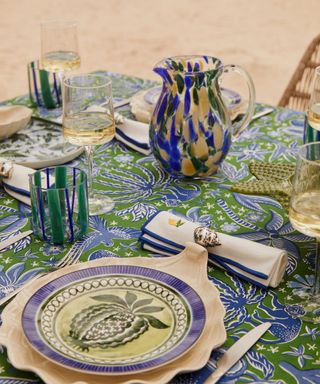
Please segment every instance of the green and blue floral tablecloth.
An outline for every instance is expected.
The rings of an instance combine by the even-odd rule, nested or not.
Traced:
[[[311,384],[320,383],[320,327],[309,323],[304,323],[298,318],[300,307],[293,305],[284,305],[285,298],[290,302],[292,289],[312,284],[315,261],[315,248],[313,240],[293,229],[286,214],[279,203],[270,197],[239,194],[230,191],[230,187],[237,182],[251,179],[247,165],[252,161],[260,161],[294,163],[298,147],[302,142],[304,115],[301,113],[286,109],[275,108],[274,113],[254,121],[232,146],[231,150],[218,173],[203,180],[178,180],[166,175],[152,156],[144,157],[115,141],[97,148],[94,165],[95,189],[104,191],[116,201],[116,207],[112,212],[103,216],[90,217],[91,229],[85,238],[72,246],[81,261],[92,260],[105,257],[132,257],[140,255],[158,257],[141,250],[137,240],[143,223],[158,210],[170,210],[189,220],[200,222],[225,233],[287,250],[289,255],[286,278],[277,289],[265,290],[245,282],[219,269],[208,267],[209,277],[221,292],[221,299],[227,311],[225,321],[228,337],[224,346],[213,352],[210,360],[202,370],[177,376],[170,382],[176,384],[202,383],[209,373],[213,371],[216,359],[245,332],[260,322],[269,321],[273,324],[269,332],[221,379],[220,383],[300,383]],[[8,249],[0,253],[0,298],[39,272],[53,265],[68,251],[69,247],[53,246],[29,237],[16,243]],[[2,189],[0,195],[0,240],[5,239],[8,234],[28,229],[30,209],[7,195]],[[0,361],[0,384],[41,383],[40,379],[31,373],[16,370],[7,359],[6,351],[2,350]],[[127,76],[112,74],[115,100],[128,97],[143,88],[148,88],[155,83]],[[27,104],[27,97],[20,97],[8,102],[14,104]],[[85,160],[81,157],[73,161],[73,165],[82,166]],[[127,106],[121,109],[125,115],[131,115]]]

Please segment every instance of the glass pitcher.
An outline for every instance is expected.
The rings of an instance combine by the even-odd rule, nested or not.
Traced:
[[[164,59],[155,66],[154,71],[162,77],[163,83],[161,94],[156,104],[150,123],[150,141],[154,156],[169,174],[179,177],[204,177],[215,173],[228,152],[231,144],[232,135],[237,135],[246,128],[252,117],[255,103],[255,90],[252,80],[246,71],[237,65],[223,65],[219,59],[207,56],[181,56]],[[235,72],[243,76],[247,84],[249,93],[247,110],[243,118],[239,121],[231,123],[230,112],[225,104],[219,83],[221,75],[230,72]]]

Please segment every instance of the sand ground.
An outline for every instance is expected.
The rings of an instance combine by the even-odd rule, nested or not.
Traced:
[[[27,76],[26,67],[28,62],[40,56],[40,21],[53,18],[73,19],[77,20],[80,51],[82,60],[81,72],[85,72],[97,69],[107,69],[152,79],[157,79],[157,75],[152,72],[153,65],[162,58],[182,54],[205,54],[218,57],[225,63],[242,65],[251,75],[256,88],[257,101],[273,104],[277,104],[282,93],[309,42],[320,32],[319,18],[320,10],[320,0],[164,0],[28,0],[0,0],[0,101],[27,92]]]

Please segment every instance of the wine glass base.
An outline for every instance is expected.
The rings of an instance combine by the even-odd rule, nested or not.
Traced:
[[[293,310],[295,316],[304,321],[309,322],[316,324],[320,324],[320,295],[315,295],[313,288],[306,289],[296,290],[290,296],[290,301],[287,297],[286,308],[290,314]]]
[[[115,203],[110,197],[102,195],[103,194],[94,194],[89,197],[88,201],[89,205],[89,216],[99,215],[102,214],[110,212],[114,207]]]

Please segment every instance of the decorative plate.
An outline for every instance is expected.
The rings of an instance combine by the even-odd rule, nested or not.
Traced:
[[[56,125],[33,120],[32,118],[30,125],[16,133],[7,139],[1,142],[0,151],[0,158],[12,161],[18,164],[33,168],[41,168],[61,164],[70,161],[78,156],[83,152],[83,148],[66,143],[63,138],[61,127]]]
[[[18,106],[4,106],[0,107],[0,141],[8,138],[26,126],[30,120],[32,114],[32,110],[24,106],[16,105]]]
[[[25,335],[32,346],[39,352],[54,362],[73,369],[98,374],[113,374],[134,373],[153,369],[176,359],[188,351],[199,338],[204,328],[206,317],[204,304],[197,293],[185,282],[167,273],[144,267],[122,265],[90,268],[67,274],[43,286],[30,298],[23,311],[22,324]]]
[[[154,107],[158,99],[161,92],[161,86],[157,86],[149,89],[141,91],[135,94],[131,99],[130,105],[132,113],[138,121],[146,123],[150,122]],[[241,96],[239,94],[232,90],[224,88],[221,88],[222,96],[230,112],[234,113],[241,106],[242,102]]]
[[[232,90],[224,88],[221,88],[222,95],[228,107],[229,108],[233,108],[241,103],[241,96],[236,92]],[[161,92],[161,86],[157,86],[150,89],[146,91],[145,92],[143,97],[146,102],[151,105],[155,105],[158,99]]]
[[[92,261],[65,267],[35,280],[30,284],[9,303],[5,307],[1,313],[0,344],[6,347],[9,359],[12,365],[18,369],[35,372],[44,382],[54,384],[72,384],[79,382],[86,384],[135,384],[139,383],[152,384],[159,384],[168,383],[176,375],[182,372],[199,370],[208,362],[212,350],[222,345],[226,339],[226,332],[224,324],[225,310],[219,297],[219,293],[217,289],[208,278],[207,273],[208,254],[204,248],[194,243],[186,243],[186,249],[176,256],[161,258],[140,257],[99,259]],[[184,354],[163,366],[142,372],[114,375],[101,375],[90,372],[78,371],[51,361],[31,347],[25,336],[22,327],[22,313],[26,304],[33,295],[43,286],[70,272],[75,272],[87,268],[107,266],[105,265],[130,265],[156,269],[176,277],[184,281],[191,287],[195,287],[205,307],[206,317],[205,326],[197,342]]]

